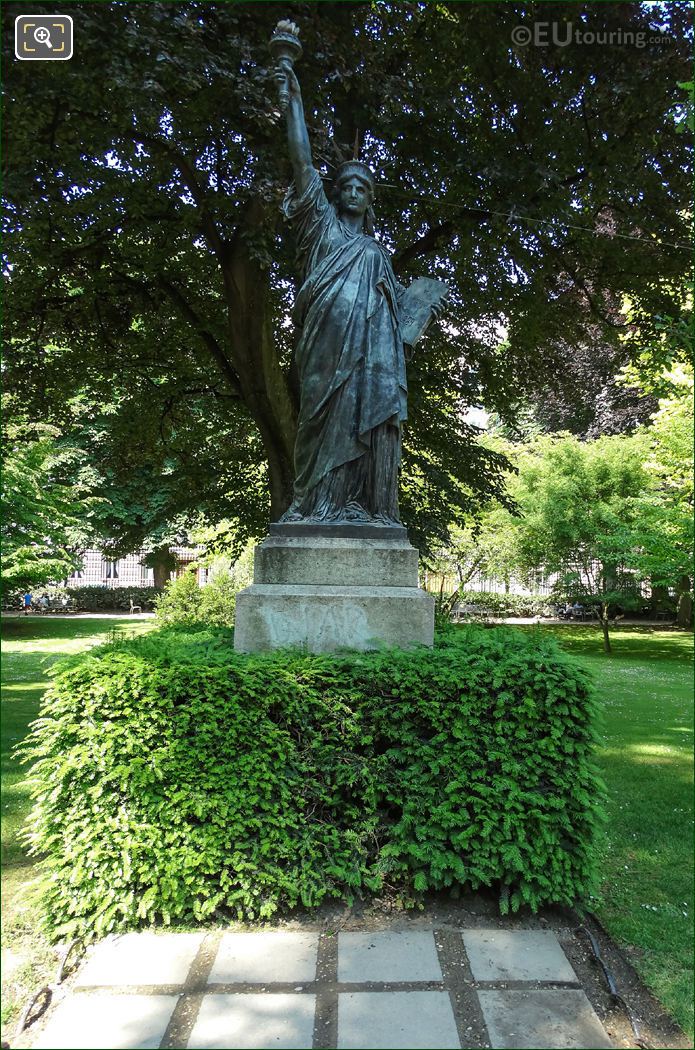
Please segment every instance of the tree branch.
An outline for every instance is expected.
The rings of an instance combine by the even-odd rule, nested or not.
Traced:
[[[216,339],[205,325],[202,320],[178,288],[169,280],[165,277],[160,275],[157,280],[162,289],[166,292],[181,314],[191,325],[200,337],[224,376],[234,396],[238,398],[243,397],[238,376]]]
[[[443,223],[432,228],[425,234],[410,245],[396,253],[393,258],[393,270],[397,275],[401,273],[413,259],[433,251],[444,241],[449,239],[456,234],[457,228],[453,220],[447,220]]]
[[[581,278],[577,272],[568,262],[564,255],[553,246],[549,244],[547,246],[560,260],[562,265],[576,287],[581,291],[585,298],[590,311],[595,316],[603,323],[616,330],[624,329],[626,326],[624,323],[616,322],[606,315],[599,305],[589,289],[585,281]]]
[[[220,234],[207,208],[206,192],[201,186],[196,173],[194,165],[182,154],[176,149],[156,136],[145,133],[130,132],[128,137],[134,142],[144,144],[166,156],[180,171],[184,182],[191,194],[197,206],[201,229],[208,242],[220,261],[224,261],[227,253],[227,244]]]

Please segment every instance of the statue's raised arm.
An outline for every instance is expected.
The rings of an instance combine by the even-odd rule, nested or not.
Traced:
[[[279,88],[280,107],[285,110],[287,125],[289,153],[293,169],[294,180],[299,196],[303,194],[309,183],[313,168],[311,152],[304,115],[300,86],[293,69],[293,63],[301,56],[302,48],[298,38],[298,28],[290,21],[280,21],[270,41],[271,50],[278,63],[275,75],[275,80]]]

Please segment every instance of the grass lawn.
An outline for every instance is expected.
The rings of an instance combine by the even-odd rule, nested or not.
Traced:
[[[128,635],[153,628],[153,621],[122,617],[75,617],[29,616],[2,619],[2,900],[3,982],[3,1022],[14,1021],[29,992],[52,978],[56,955],[34,932],[30,909],[21,898],[20,891],[32,877],[32,860],[26,856],[18,834],[28,814],[30,802],[27,789],[23,782],[26,772],[12,755],[12,747],[26,735],[28,724],[37,717],[41,695],[47,684],[53,664],[62,657],[80,652],[105,641],[114,634]]]
[[[692,671],[693,635],[679,630],[628,627],[612,632],[613,655],[601,652],[601,634],[595,626],[540,627],[555,634],[561,642],[593,675],[603,702],[604,716],[599,762],[608,789],[607,832],[601,859],[601,897],[589,904],[607,930],[623,948],[640,975],[689,1036],[693,1036],[693,683]]]

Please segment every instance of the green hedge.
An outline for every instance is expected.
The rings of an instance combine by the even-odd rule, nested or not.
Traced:
[[[530,595],[532,596],[491,592],[466,591],[461,592],[458,601],[462,604],[488,610],[492,615],[508,617],[528,617],[541,616],[555,605],[555,601],[548,596]]]
[[[155,921],[190,923],[215,917],[264,918],[279,910],[367,893],[398,893],[407,904],[429,889],[495,887],[503,910],[554,903],[571,904],[593,890],[593,859],[601,790],[592,761],[594,702],[587,676],[549,640],[508,629],[471,627],[450,631],[433,649],[319,656],[290,651],[263,656],[235,655],[229,630],[182,631],[171,628],[100,648],[63,670],[53,682],[24,751],[32,761],[35,804],[28,828],[33,851],[42,858],[41,896],[46,927],[57,937],[127,928]]]
[[[31,589],[34,599],[38,599],[44,593],[52,598],[66,596],[73,600],[80,611],[95,612],[117,610],[128,610],[131,598],[134,605],[140,605],[144,611],[153,611],[157,599],[163,594],[162,588],[151,586],[112,588],[104,586],[65,587],[61,585],[48,585]],[[22,608],[24,591],[12,592],[3,598],[3,607],[14,608]]]
[[[131,598],[134,605],[140,605],[144,611],[152,611],[156,600],[162,593],[162,589],[154,586],[127,587],[111,588],[103,586],[67,587],[64,592],[75,601],[79,610],[94,612],[109,610],[128,610]]]

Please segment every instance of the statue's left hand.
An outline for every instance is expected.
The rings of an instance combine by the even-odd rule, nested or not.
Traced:
[[[445,314],[448,307],[449,292],[448,292],[433,304],[432,302],[431,310],[434,320],[439,320],[443,314]]]

